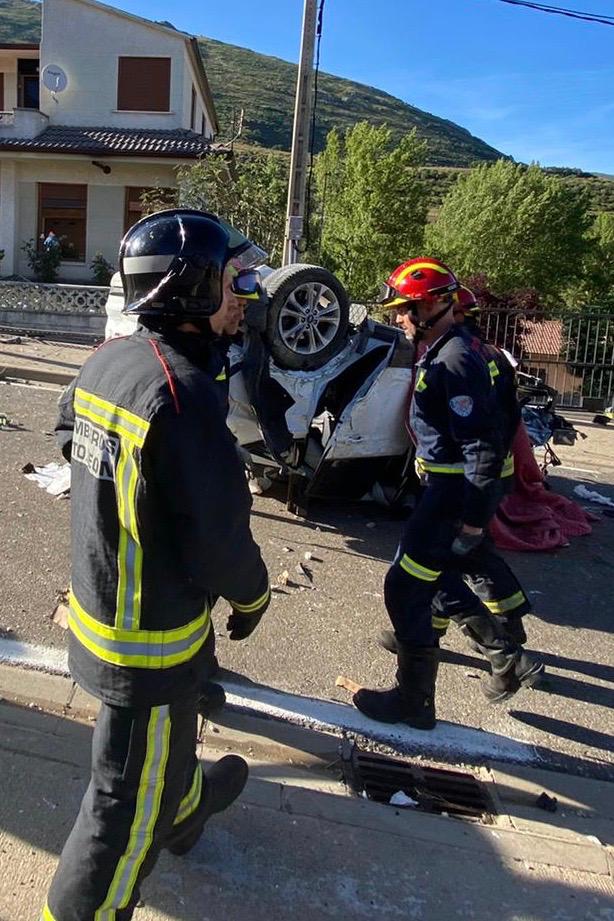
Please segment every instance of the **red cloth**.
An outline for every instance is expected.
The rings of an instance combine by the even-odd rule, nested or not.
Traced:
[[[498,548],[519,551],[543,551],[555,549],[569,545],[569,538],[590,534],[592,530],[590,522],[598,519],[586,513],[577,503],[545,489],[543,476],[535,459],[532,447],[525,426],[521,422],[513,444],[512,450],[515,466],[515,483],[513,492],[503,499],[489,527],[491,536]]]

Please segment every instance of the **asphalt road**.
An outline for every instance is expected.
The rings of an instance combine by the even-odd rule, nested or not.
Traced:
[[[334,688],[335,678],[341,672],[365,684],[385,685],[392,677],[394,660],[373,641],[378,629],[388,625],[382,594],[383,578],[402,526],[375,506],[315,507],[310,522],[291,517],[281,500],[263,496],[254,502],[253,528],[275,583],[280,582],[271,608],[256,634],[241,645],[225,639],[225,610],[215,611],[219,658],[227,668],[250,676],[256,682],[301,694],[347,700],[347,694]],[[488,706],[479,689],[482,661],[468,650],[458,632],[452,629],[445,641],[446,651],[440,673],[437,701],[440,718],[534,743],[554,762],[564,755],[577,759],[577,770],[614,769],[611,714],[614,703],[614,641],[612,637],[612,578],[614,559],[614,519],[602,518],[590,537],[575,539],[571,547],[549,554],[508,554],[508,558],[534,600],[536,613],[528,619],[529,647],[543,653],[550,676],[543,690],[523,690],[503,706]],[[0,413],[7,414],[16,427],[0,430],[0,523],[2,538],[0,569],[0,634],[46,646],[64,646],[65,632],[50,620],[57,594],[69,584],[69,501],[52,498],[23,477],[20,469],[28,460],[38,465],[60,459],[51,434],[58,391],[0,383]],[[576,447],[559,450],[564,462],[577,470],[561,469],[551,480],[556,489],[568,493],[581,481],[614,498],[614,430],[580,423],[589,438]],[[301,563],[308,575],[296,570]]]

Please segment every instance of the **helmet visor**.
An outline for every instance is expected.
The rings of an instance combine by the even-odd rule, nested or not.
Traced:
[[[232,278],[231,287],[231,291],[236,297],[247,300],[260,301],[263,295],[260,273],[254,269],[245,269],[240,271]]]
[[[409,302],[407,298],[401,295],[398,290],[386,283],[380,286],[380,291],[376,302],[385,307],[398,307],[403,306],[407,307]]]

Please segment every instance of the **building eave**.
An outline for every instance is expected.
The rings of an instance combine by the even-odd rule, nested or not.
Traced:
[[[186,40],[186,45],[191,62],[199,84],[199,88],[208,108],[215,134],[219,134],[219,123],[211,89],[204,66],[197,39],[193,36]]]

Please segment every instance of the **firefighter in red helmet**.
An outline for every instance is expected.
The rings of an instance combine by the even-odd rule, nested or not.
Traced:
[[[463,576],[480,579],[493,553],[485,542],[485,529],[499,502],[512,433],[479,340],[454,321],[453,311],[460,285],[450,268],[435,258],[423,257],[404,263],[392,273],[382,291],[381,303],[395,311],[397,324],[413,330],[416,343],[428,347],[416,365],[408,422],[416,447],[416,467],[424,487],[419,503],[407,523],[394,560],[385,578],[385,602],[395,633],[398,666],[396,684],[388,690],[361,689],[354,696],[355,706],[370,717],[385,722],[405,722],[419,729],[432,729],[435,724],[435,688],[439,658],[438,639],[433,628],[432,605],[439,592],[456,591]],[[482,605],[476,596],[476,610]],[[514,652],[508,667],[513,668]]]

